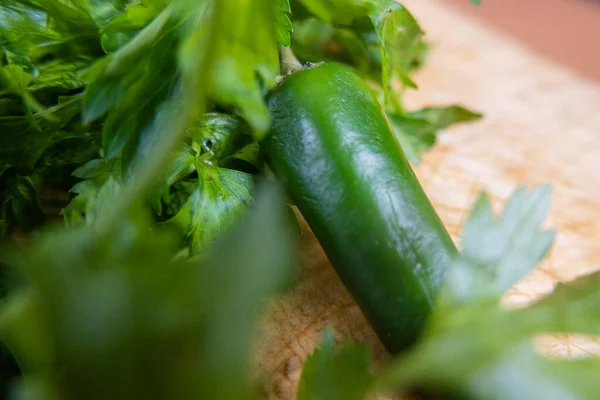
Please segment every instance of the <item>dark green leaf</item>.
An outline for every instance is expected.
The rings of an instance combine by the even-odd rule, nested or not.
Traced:
[[[339,349],[335,349],[335,334],[334,329],[327,327],[318,348],[307,359],[304,365],[298,391],[298,400],[363,400],[371,388],[374,379],[369,372],[370,350],[368,346],[362,344],[346,343]]]
[[[287,268],[292,262],[294,251],[293,237],[287,218],[286,209],[279,191],[270,185],[258,186],[256,203],[253,210],[229,239],[222,240],[209,258],[203,281],[205,289],[201,298],[202,304],[208,305],[208,313],[202,358],[202,369],[198,371],[202,379],[201,398],[224,399],[242,399],[250,397],[247,388],[251,351],[251,341],[257,316],[269,295],[281,289],[287,280],[289,275]]]
[[[89,63],[85,60],[55,60],[41,65],[38,70],[39,75],[34,78],[27,89],[33,92],[44,89],[57,89],[72,90],[82,88],[85,84],[81,78],[81,72]]]
[[[198,169],[198,182],[193,184],[195,186],[187,201],[173,218],[167,221],[167,224],[175,226],[182,232],[185,240],[195,254],[201,253],[211,246],[214,240],[228,231],[244,214],[253,201],[252,194],[253,176],[237,171],[205,165]]]
[[[42,208],[38,198],[39,183],[31,177],[20,175],[13,169],[5,172],[0,176],[0,220],[2,223],[2,228],[0,231],[0,240],[6,239],[13,229],[18,228],[24,232],[29,232],[39,226],[46,221],[46,217],[42,211]]]
[[[68,122],[80,112],[81,96],[73,96],[64,99],[56,106],[48,109],[47,113],[52,114],[52,119],[45,118],[45,113],[38,113],[33,116],[36,122],[37,128],[31,125],[28,117],[18,116],[8,116],[0,117],[0,140],[3,144],[0,148],[0,160],[11,165],[20,166],[31,169],[39,157],[47,148],[55,143],[68,137],[80,136],[80,133],[65,132],[61,130]]]
[[[89,222],[93,222],[95,216],[86,213],[99,214],[94,210],[102,209],[102,205],[96,206],[96,201],[99,196],[99,193],[108,181],[112,181],[104,190],[105,194],[104,197],[110,204],[111,198],[110,193],[114,194],[118,193],[118,186],[122,185],[118,179],[120,176],[120,164],[119,160],[111,159],[94,159],[82,165],[73,172],[74,176],[84,180],[74,185],[70,191],[75,197],[71,201],[63,210],[63,214],[65,222],[68,226],[74,226],[84,221],[84,217]]]
[[[210,163],[218,165],[239,150],[254,142],[253,141],[250,133],[250,127],[245,124],[240,118],[230,115],[218,113],[207,113],[200,118],[192,127],[188,129],[188,136],[199,145],[198,156],[203,160]]]
[[[0,314],[0,334],[24,368],[26,378],[18,384],[23,392],[37,392],[41,397],[126,400],[134,398],[155,399],[173,398],[250,399],[249,376],[250,346],[258,314],[266,298],[284,282],[291,255],[292,241],[285,220],[281,198],[270,191],[261,191],[254,212],[202,260],[176,261],[175,238],[163,231],[156,231],[146,218],[129,216],[109,237],[100,238],[90,226],[42,235],[31,250],[12,258],[12,263],[27,273],[28,283],[23,291],[12,293]]]

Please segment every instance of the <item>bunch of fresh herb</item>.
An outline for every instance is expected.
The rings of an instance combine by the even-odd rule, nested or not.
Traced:
[[[27,233],[32,242],[20,249],[13,244],[2,255],[0,326],[0,366],[14,370],[2,375],[0,391],[17,399],[254,398],[263,396],[248,372],[249,343],[261,304],[284,286],[295,253],[287,200],[279,195],[264,162],[261,141],[268,134],[272,117],[263,98],[281,75],[278,47],[292,49],[303,62],[333,61],[347,65],[372,86],[407,156],[414,162],[435,143],[437,132],[455,123],[476,120],[480,115],[455,105],[406,111],[401,93],[416,86],[410,74],[424,62],[428,48],[421,28],[405,7],[389,0],[165,0],[0,0],[0,236],[8,242],[16,230]],[[543,187],[530,194],[521,189],[512,197],[499,221],[494,219],[485,196],[478,201],[463,231],[463,253],[453,262],[428,327],[417,344],[374,371],[369,366],[369,349],[357,343],[336,350],[330,332],[305,366],[298,398],[359,399],[372,391],[415,390],[478,399],[519,399],[524,398],[593,399],[598,388],[593,377],[599,371],[596,360],[551,361],[530,350],[530,336],[540,332],[579,332],[598,335],[596,276],[558,287],[553,295],[523,310],[500,310],[499,296],[543,257],[553,237],[539,228],[546,213],[549,194]],[[59,207],[66,227],[49,225]]]

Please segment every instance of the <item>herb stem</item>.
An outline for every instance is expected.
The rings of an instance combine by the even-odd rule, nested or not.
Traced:
[[[279,52],[281,73],[285,76],[290,75],[294,73],[303,69],[303,67],[292,51],[291,47],[286,47],[282,45],[279,45]]]

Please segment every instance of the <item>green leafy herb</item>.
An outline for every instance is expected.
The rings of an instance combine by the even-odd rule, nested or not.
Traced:
[[[206,165],[198,170],[198,181],[193,183],[185,183],[183,190],[190,192],[189,198],[174,217],[169,219],[167,223],[177,226],[184,234],[184,241],[190,245],[192,253],[198,253],[209,248],[215,238],[232,227],[252,204],[253,200],[252,196],[253,180],[252,176],[238,171]]]
[[[481,118],[482,115],[459,106],[454,105],[445,107],[429,107],[413,112],[387,112],[388,118],[395,133],[407,156],[413,163],[418,164],[421,160],[421,154],[428,150],[435,145],[439,132],[455,124],[475,121]]]
[[[331,23],[342,26],[356,26],[357,23],[364,19],[375,6],[376,1],[372,0],[298,0],[311,13],[327,23]]]
[[[382,72],[382,82],[386,104],[393,102],[391,98],[391,83],[396,73],[406,86],[416,88],[416,84],[411,80],[408,73],[411,68],[412,56],[419,48],[419,44],[424,33],[417,22],[407,9],[395,1],[391,0],[383,3],[370,15],[381,44]]]
[[[298,400],[326,400],[362,400],[371,388],[373,380],[369,370],[370,350],[366,345],[345,343],[339,350],[335,350],[335,331],[329,326],[324,332],[319,346],[305,362],[298,390]]]
[[[219,102],[234,106],[239,109],[242,115],[251,124],[257,139],[263,138],[270,124],[269,114],[263,100],[261,88],[256,78],[258,74],[267,87],[272,87],[279,72],[277,45],[277,19],[278,7],[273,7],[273,0],[262,0],[250,2],[241,2],[234,0],[220,0],[214,16],[216,25],[227,28],[227,34],[222,32],[212,37],[205,37],[205,40],[214,40],[214,49],[209,92],[209,96]],[[190,42],[183,45],[182,53],[192,46],[198,43]],[[199,25],[198,35],[204,35],[203,28]],[[254,29],[259,25],[261,29]]]
[[[290,5],[289,0],[278,0],[278,4],[279,10],[277,18],[277,35],[279,43],[285,46],[290,46],[290,34],[293,30],[293,26],[290,19],[291,9]]]
[[[27,273],[28,283],[22,292],[10,297],[0,316],[0,334],[17,358],[26,375],[18,386],[18,393],[47,397],[100,399],[161,398],[196,398],[235,399],[251,398],[247,377],[250,344],[258,311],[265,298],[284,283],[292,249],[292,244],[281,199],[273,188],[261,189],[254,212],[203,261],[173,259],[176,250],[175,241],[166,231],[155,232],[144,217],[129,218],[110,238],[99,238],[89,226],[44,236],[36,244],[35,250],[20,255],[12,262]]]
[[[589,367],[598,373],[600,365],[597,361],[550,361],[534,353],[530,342],[533,335],[548,332],[577,332],[595,334],[600,332],[599,326],[591,315],[600,303],[600,293],[597,289],[599,274],[583,278],[580,282],[559,286],[554,293],[536,304],[526,308],[510,310],[499,308],[499,300],[504,291],[530,271],[546,252],[552,241],[553,232],[541,230],[541,224],[548,211],[549,188],[541,187],[529,194],[522,187],[511,196],[500,219],[495,221],[486,197],[482,196],[473,209],[463,231],[463,253],[452,265],[446,277],[446,287],[422,341],[392,364],[379,378],[383,387],[398,386],[406,388],[415,387],[435,393],[458,394],[472,398],[517,400],[544,394],[557,399],[575,398],[588,399],[594,385],[584,376],[576,377],[575,372]],[[562,376],[557,381],[557,375],[567,373],[569,378]]]
[[[481,195],[464,225],[462,233],[463,244],[461,257],[451,266],[445,278],[446,290],[442,301],[447,303],[475,301],[487,298],[499,299],[510,287],[533,269],[547,253],[554,239],[554,231],[550,230],[544,231],[539,228],[546,218],[550,205],[550,186],[543,186],[529,194],[525,187],[520,187],[507,202],[500,218],[496,221],[493,215],[492,208],[486,195]]]

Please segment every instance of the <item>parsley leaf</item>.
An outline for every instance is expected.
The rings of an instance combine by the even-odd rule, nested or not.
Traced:
[[[363,19],[375,6],[376,0],[298,0],[309,12],[326,22],[341,26],[356,26],[357,22]]]
[[[466,381],[467,392],[476,399],[505,400],[528,400],[534,398],[540,398],[552,400],[581,399],[595,399],[598,392],[597,375],[600,371],[600,359],[595,357],[583,360],[550,360],[537,353],[527,344],[519,347],[500,358],[497,362],[474,371],[472,376]]]
[[[22,291],[14,292],[0,310],[0,334],[23,368],[25,376],[17,385],[17,394],[36,393],[43,397],[100,399],[163,398],[189,398],[236,399],[251,398],[252,391],[248,384],[250,346],[258,314],[264,301],[285,282],[293,248],[281,196],[271,187],[263,187],[259,192],[255,208],[230,235],[221,239],[206,257],[183,261],[173,257],[176,253],[175,238],[166,230],[155,230],[144,214],[131,215],[109,236],[99,237],[91,226],[81,226],[77,229],[54,231],[37,239],[33,249],[13,255],[11,263],[28,276]]]
[[[599,274],[591,275],[573,283],[559,285],[555,291],[544,299],[526,308],[516,309],[499,308],[499,299],[504,292],[539,262],[552,242],[553,232],[541,230],[541,225],[548,211],[550,192],[546,185],[528,193],[521,187],[509,199],[499,220],[494,219],[488,199],[483,194],[474,207],[463,231],[463,254],[458,257],[447,272],[444,291],[421,340],[384,370],[378,378],[380,387],[418,388],[422,391],[496,400],[520,400],[544,394],[544,398],[561,399],[593,399],[598,387],[585,376],[576,373],[590,367],[587,374],[591,375],[600,373],[600,364],[597,360],[581,361],[560,361],[546,359],[533,352],[531,340],[534,335],[550,332],[575,332],[596,334],[600,332],[596,312],[600,305]]]
[[[549,186],[542,186],[531,193],[523,186],[514,192],[507,202],[500,218],[496,221],[493,216],[491,205],[486,195],[481,195],[472,210],[462,230],[462,254],[449,268],[445,276],[445,284],[441,301],[450,303],[475,301],[487,298],[499,299],[510,287],[532,270],[546,254],[552,244],[554,236],[554,230],[542,230],[540,227],[549,212],[551,194]]]
[[[412,66],[413,54],[419,51],[422,38],[424,33],[418,23],[406,8],[393,0],[379,2],[378,6],[370,15],[381,44],[382,74],[382,83],[384,92],[385,104],[389,105],[393,102],[391,85],[396,74],[406,86],[416,88],[416,84],[408,77]]]
[[[277,22],[276,29],[277,27],[277,35],[279,43],[285,46],[290,46],[290,35],[293,30],[293,26],[290,19],[291,9],[290,5],[289,0],[277,0],[278,7]]]
[[[167,221],[167,224],[177,226],[183,232],[184,240],[190,247],[192,254],[200,253],[210,246],[216,237],[228,231],[248,209],[253,201],[252,193],[253,185],[253,179],[251,175],[238,171],[206,165],[197,169],[198,179],[195,183],[185,182],[183,190],[191,192],[188,199],[175,216]]]
[[[421,161],[421,154],[428,150],[435,145],[439,132],[455,124],[475,121],[481,118],[482,115],[459,106],[454,105],[445,107],[429,107],[413,112],[403,112],[399,113],[387,111],[387,115],[388,119],[405,153],[411,162],[418,165]]]
[[[600,310],[600,273],[594,273],[566,283],[559,283],[553,293],[526,308],[520,310],[520,318],[524,318],[537,329],[549,332],[560,333],[580,333],[592,335],[600,335],[600,318],[598,318],[598,310]]]
[[[335,332],[332,327],[327,327],[324,332],[318,348],[309,356],[305,362],[298,390],[298,400],[362,400],[372,387],[373,378],[369,371],[370,351],[369,347],[363,344],[346,343],[339,349],[335,349]]]

